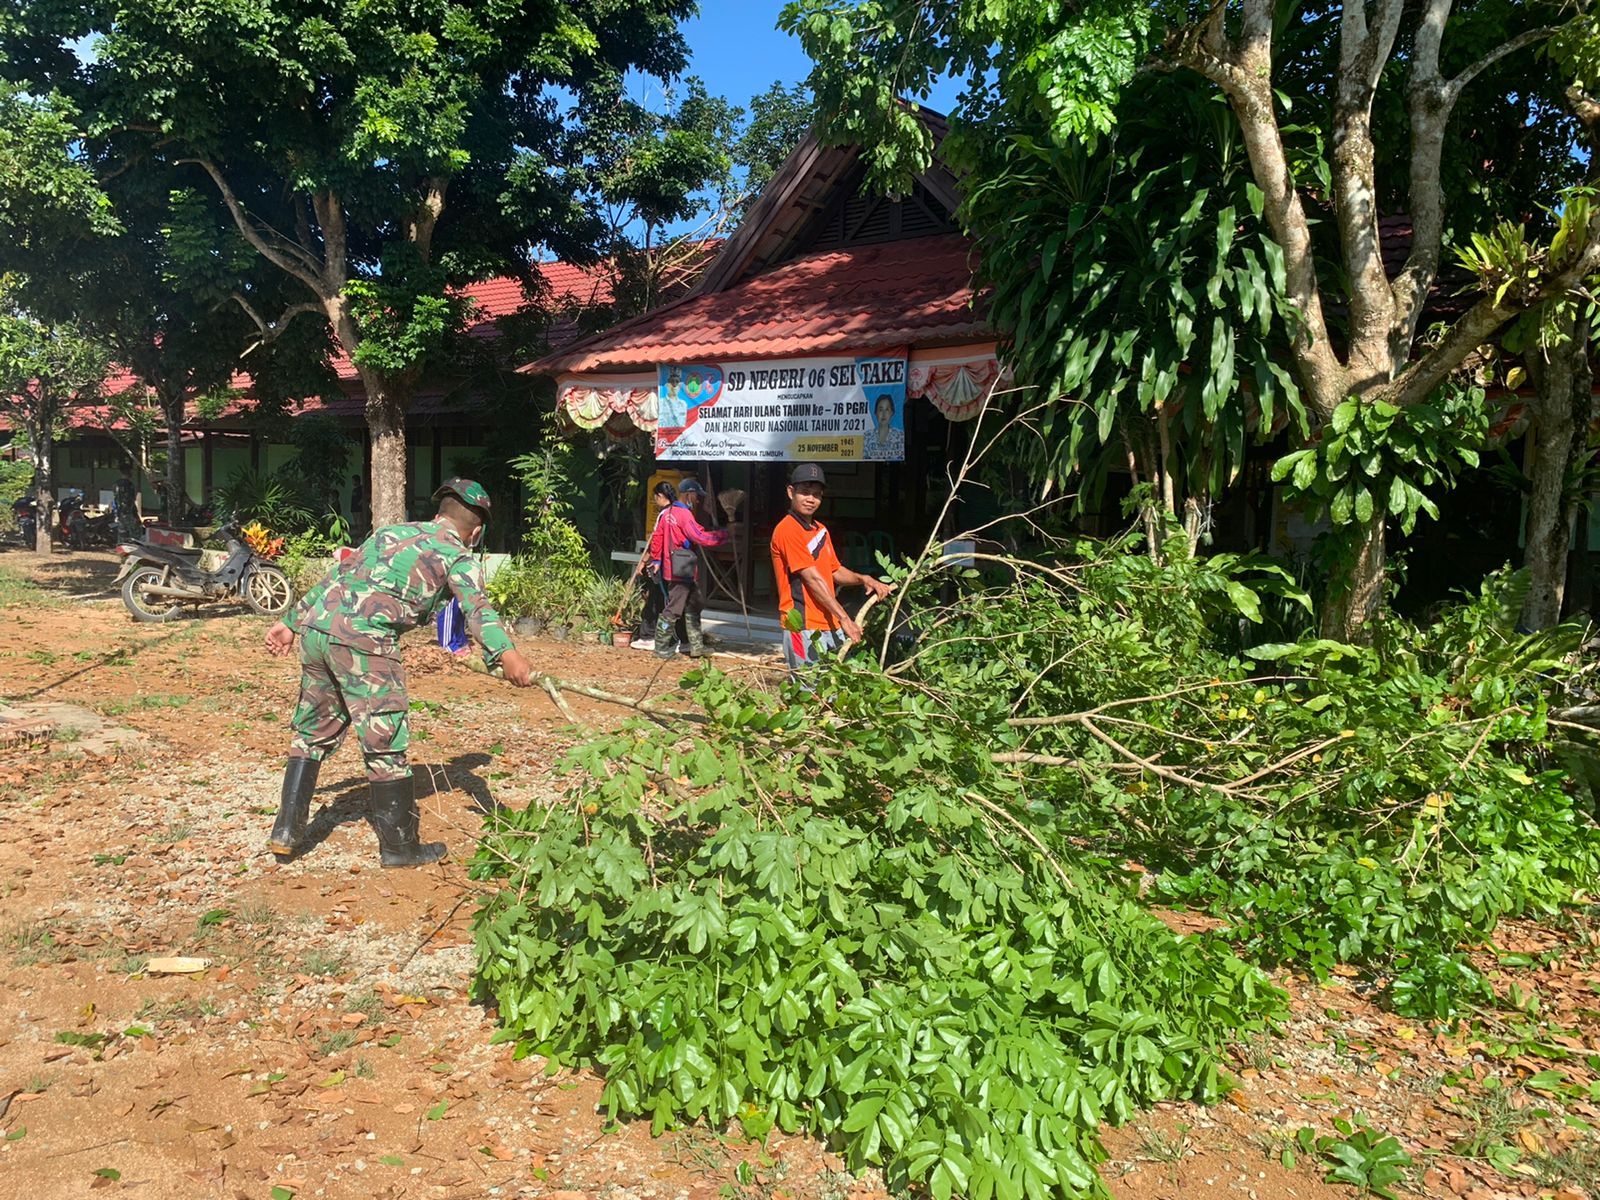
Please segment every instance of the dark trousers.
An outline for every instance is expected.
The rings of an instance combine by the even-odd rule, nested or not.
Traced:
[[[641,640],[654,639],[657,619],[668,609],[669,585],[658,576],[645,575],[644,580],[645,600],[636,637]],[[687,632],[681,608],[675,615],[675,635],[679,642],[687,642]]]
[[[683,619],[686,613],[700,614],[704,607],[704,595],[696,579],[692,578],[684,580],[673,580],[668,589],[664,612],[682,627]],[[680,633],[680,639],[684,636]]]

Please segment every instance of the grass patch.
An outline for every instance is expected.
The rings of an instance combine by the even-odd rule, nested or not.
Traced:
[[[351,1030],[336,1030],[320,1038],[317,1045],[318,1054],[323,1057],[329,1057],[344,1052],[353,1046],[357,1039],[357,1034]]]
[[[376,993],[368,991],[350,999],[347,1004],[347,1011],[364,1013],[370,1021],[376,1021],[383,1015],[385,1008],[383,1000]]]
[[[108,716],[117,716],[136,711],[183,708],[190,703],[191,697],[183,695],[153,694],[146,695],[142,694],[121,700],[108,702],[99,707],[102,714]]]
[[[0,949],[11,955],[17,965],[28,966],[43,962],[59,961],[62,951],[55,941],[53,934],[53,926],[49,921],[16,922],[9,926],[0,935]]]
[[[0,608],[25,606],[56,605],[62,601],[37,586],[34,582],[13,569],[0,566]]]
[[[240,906],[237,912],[238,921],[254,930],[264,933],[276,932],[282,925],[282,916],[269,904],[262,901],[253,901]]]
[[[339,975],[345,970],[349,957],[343,952],[318,950],[309,952],[302,960],[302,968],[305,974],[321,977]]]

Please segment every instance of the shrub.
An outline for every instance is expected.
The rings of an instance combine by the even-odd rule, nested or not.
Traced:
[[[597,581],[590,552],[571,516],[569,497],[572,488],[567,461],[571,448],[560,444],[512,460],[522,486],[527,527],[521,552],[512,558],[488,584],[490,596],[497,609],[508,618],[531,616],[551,624],[594,623],[591,603]]]

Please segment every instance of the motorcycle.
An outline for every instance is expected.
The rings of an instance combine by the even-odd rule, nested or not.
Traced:
[[[36,544],[37,526],[37,501],[32,495],[19,498],[12,503],[13,515],[18,525],[21,540],[24,548],[32,550]]]
[[[83,496],[71,493],[61,501],[58,511],[58,537],[68,548],[80,550],[98,546],[111,548],[116,542],[113,515],[108,511],[91,517],[85,510]]]
[[[257,615],[281,618],[296,601],[291,583],[282,570],[254,552],[242,538],[238,525],[230,523],[220,530],[227,543],[227,558],[218,570],[207,570],[200,566],[202,550],[152,544],[148,542],[118,544],[116,552],[126,558],[117,578],[124,604],[135,620],[144,622],[165,621],[177,616],[184,604],[199,605],[240,599]]]

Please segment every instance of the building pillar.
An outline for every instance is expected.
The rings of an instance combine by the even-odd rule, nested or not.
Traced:
[[[214,464],[213,459],[213,434],[208,428],[202,434],[202,496],[198,498],[198,502],[202,504],[208,503],[213,487]]]

